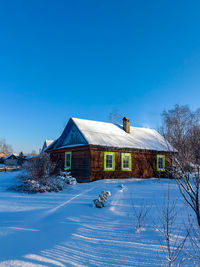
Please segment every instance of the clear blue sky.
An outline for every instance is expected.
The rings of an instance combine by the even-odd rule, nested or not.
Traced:
[[[5,138],[7,142],[13,146],[15,152],[29,152],[33,149],[39,149],[45,139],[54,139],[58,137],[70,117],[76,117],[95,120],[108,121],[109,112],[117,108],[121,114],[129,117],[132,125],[156,128],[160,125],[160,115],[164,109],[172,108],[176,104],[188,104],[193,110],[200,107],[200,1],[140,0],[115,0],[111,1],[107,0],[56,1],[49,0],[11,1],[0,1],[0,138]]]

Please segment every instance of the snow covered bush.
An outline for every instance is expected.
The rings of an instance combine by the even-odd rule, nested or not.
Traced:
[[[102,208],[106,206],[107,199],[110,195],[111,197],[111,195],[110,191],[102,191],[98,198],[93,200],[94,203],[97,208]]]
[[[15,188],[10,188],[12,189],[23,192],[32,193],[54,192],[58,192],[62,190],[67,186],[76,184],[76,180],[74,177],[73,178],[69,172],[63,172],[58,176],[54,176],[48,177],[42,178],[35,180],[29,177],[25,176],[23,177],[22,184],[14,187]]]
[[[32,158],[24,164],[24,167],[27,172],[28,177],[29,179],[37,181],[41,179],[47,179],[51,176],[53,175],[56,166],[57,165],[50,160],[50,155],[47,153],[41,153],[40,155]]]
[[[66,183],[71,185],[75,185],[77,183],[76,178],[75,178],[71,176],[71,172],[67,171],[60,171],[60,176],[59,177],[65,180]]]
[[[25,164],[25,168],[26,172],[21,179],[22,184],[14,187],[15,188],[10,188],[18,191],[32,193],[36,193],[41,192],[39,193],[48,192],[53,192],[51,191],[57,192],[63,190],[66,185],[72,185],[76,184],[76,178],[72,177],[70,172],[64,171],[65,172],[60,171],[60,174],[56,176],[54,174],[55,167],[55,163],[51,162],[49,154],[45,153],[42,153],[41,155],[32,159],[28,162]]]

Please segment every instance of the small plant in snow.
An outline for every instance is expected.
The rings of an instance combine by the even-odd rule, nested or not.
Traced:
[[[176,205],[176,201],[170,199],[170,195],[169,186],[168,187],[168,194],[166,199],[165,200],[161,211],[159,211],[160,215],[159,220],[161,225],[157,225],[154,223],[155,230],[161,233],[162,239],[159,239],[161,248],[163,253],[160,258],[161,258],[162,266],[170,266],[168,267],[176,266],[180,266],[181,264],[185,259],[181,254],[187,238],[189,234],[189,232],[184,236],[181,235],[181,228],[177,229],[176,227],[176,223],[175,223],[177,215]]]
[[[200,230],[198,226],[190,219],[190,215],[188,213],[188,220],[189,224],[186,228],[189,234],[190,244],[191,242],[191,247],[186,249],[188,250],[186,252],[188,258],[193,262],[193,264],[195,267],[200,266]]]
[[[124,190],[126,187],[122,184],[118,186],[122,189],[120,190]]]
[[[97,208],[102,208],[106,206],[107,199],[110,195],[111,197],[111,195],[110,191],[102,191],[98,198],[93,200],[94,203]]]
[[[141,205],[137,207],[136,206],[133,201],[133,199],[132,197],[131,205],[133,213],[133,218],[131,218],[131,223],[132,221],[133,226],[138,233],[145,230],[144,227],[144,226],[146,222],[147,216],[149,212],[150,208],[148,207],[144,201],[144,199]]]

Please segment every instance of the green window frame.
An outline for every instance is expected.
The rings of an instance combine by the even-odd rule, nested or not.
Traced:
[[[162,172],[166,171],[165,170],[165,155],[157,155],[157,171]]]
[[[104,152],[104,171],[115,171],[115,152]],[[107,166],[110,164],[110,160],[112,162],[112,166]]]
[[[121,153],[121,170],[124,171],[131,171],[132,169],[132,162],[131,153]],[[127,162],[125,162],[125,159],[128,157],[128,166],[124,166]]]
[[[65,153],[65,169],[67,170],[71,170],[72,156],[72,152],[70,151],[66,152]],[[68,157],[69,154],[69,159]]]

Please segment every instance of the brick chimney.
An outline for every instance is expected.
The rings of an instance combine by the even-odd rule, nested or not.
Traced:
[[[123,120],[123,129],[126,133],[130,133],[130,128],[129,119],[126,117],[124,117]]]

